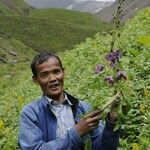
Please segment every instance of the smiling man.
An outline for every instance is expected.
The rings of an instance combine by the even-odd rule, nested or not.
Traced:
[[[64,87],[64,69],[61,61],[58,56],[47,52],[43,52],[35,56],[31,64],[31,67],[33,75],[33,80],[36,84],[40,86],[43,94],[39,99],[32,102],[24,107],[21,112],[20,119],[20,127],[19,131],[18,142],[20,149],[25,150],[84,150],[85,144],[85,138],[88,138],[91,143],[91,150],[116,150],[118,145],[119,137],[119,131],[112,132],[115,125],[117,116],[115,112],[111,112],[107,115],[105,125],[100,120],[100,110],[96,110],[89,113],[90,107],[87,103],[81,101],[69,94],[65,92]]]

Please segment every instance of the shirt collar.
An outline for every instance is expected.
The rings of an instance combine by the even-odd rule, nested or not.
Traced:
[[[73,105],[69,99],[68,98],[66,93],[64,93],[65,99],[64,97],[64,101],[60,104],[68,103],[70,106]],[[48,101],[50,104],[50,105],[55,104],[59,103],[58,102],[46,96],[44,96]]]

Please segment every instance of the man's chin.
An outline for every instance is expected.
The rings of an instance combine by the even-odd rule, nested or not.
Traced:
[[[50,98],[55,99],[59,99],[62,94],[63,91],[52,91],[54,92],[49,92],[45,94]]]

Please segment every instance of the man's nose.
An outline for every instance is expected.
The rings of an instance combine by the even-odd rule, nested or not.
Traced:
[[[56,80],[56,76],[54,74],[50,74],[49,77],[49,82],[57,81]]]

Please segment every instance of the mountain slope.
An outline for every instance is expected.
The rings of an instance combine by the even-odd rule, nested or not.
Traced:
[[[85,40],[85,38],[90,37],[97,33],[98,32],[107,31],[111,28],[105,24],[99,21],[95,16],[91,16],[90,14],[86,14],[82,15],[82,13],[77,13],[72,11],[66,10],[56,10],[50,11],[46,10],[40,11],[36,11],[33,15],[29,16],[11,16],[1,15],[0,18],[0,32],[9,34],[14,38],[20,41],[26,45],[36,50],[40,51],[44,49],[47,50],[55,52],[62,50],[71,49],[74,45],[79,43]],[[78,21],[74,21],[76,20],[77,17]],[[47,17],[49,16],[49,13],[51,17]]]
[[[88,0],[90,1],[86,0],[88,1],[76,1],[67,7],[67,9],[75,10],[83,12],[89,12],[93,14],[97,12],[103,8],[104,8],[111,5],[113,2],[111,1],[105,1],[107,2],[102,1]]]
[[[1,78],[0,82],[0,86],[1,92],[0,90],[0,95],[2,95],[5,90],[9,87],[9,88],[14,86],[15,85],[19,82],[19,79],[22,74],[24,70],[25,70],[30,67],[29,66],[31,59],[35,53],[35,51],[22,43],[9,36],[5,34],[0,34],[0,72],[0,78]]]
[[[90,15],[92,14],[82,12],[82,13],[78,11],[73,11],[61,9],[34,9],[34,10],[30,12],[29,16],[32,17],[41,19],[41,18],[50,20],[54,20],[61,21],[65,23],[65,22],[67,23],[81,25],[92,27],[92,26],[94,27],[98,27],[102,26],[102,27],[105,31],[105,27],[104,26],[105,24],[107,29],[107,24],[100,21],[98,17],[94,15]]]
[[[72,2],[76,1],[74,0],[25,0],[25,2],[26,2],[32,6],[36,8],[65,8],[69,6],[71,3],[72,5]]]
[[[73,10],[75,10],[83,12],[87,12],[94,13],[107,6],[111,5],[115,0],[100,1],[94,0],[43,0],[45,1],[41,0],[25,0],[27,3],[36,8],[63,8]]]
[[[148,0],[125,0],[123,3],[122,21],[124,22],[125,20],[130,18],[134,16],[134,15],[137,11],[146,7],[150,6],[150,1]],[[104,21],[109,21],[110,23],[113,19],[113,16],[117,7],[118,0],[117,1],[108,7],[105,8],[96,13],[96,14],[100,19]]]
[[[34,9],[30,6],[25,2],[23,1],[25,0],[0,0],[0,14],[26,14],[32,9]]]

